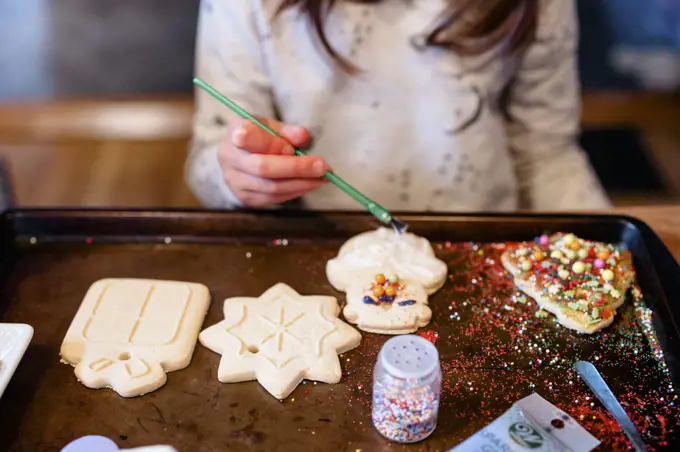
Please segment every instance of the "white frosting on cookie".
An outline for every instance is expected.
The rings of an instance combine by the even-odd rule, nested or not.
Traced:
[[[390,274],[395,273],[408,280],[415,281],[421,284],[430,295],[435,292],[446,282],[447,272],[447,265],[436,257],[431,245],[427,239],[408,233],[400,235],[390,229],[384,228],[360,234],[347,241],[340,249],[337,257],[328,261],[326,269],[327,276],[331,284],[339,291],[347,291],[350,286],[355,285],[380,272]]]
[[[347,304],[344,309],[343,314],[348,321],[357,325],[359,329],[369,332],[383,334],[406,334],[414,332],[419,328],[426,326],[430,321],[432,313],[428,305],[428,296],[424,287],[416,282],[400,281],[399,288],[394,297],[376,297],[372,289],[372,282],[353,284],[347,291]]]

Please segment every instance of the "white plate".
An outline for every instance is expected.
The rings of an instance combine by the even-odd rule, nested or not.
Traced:
[[[31,340],[34,331],[31,326],[24,324],[4,324],[0,323],[0,397],[1,397],[25,352]]]

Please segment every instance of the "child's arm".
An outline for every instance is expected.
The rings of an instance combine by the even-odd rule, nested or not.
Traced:
[[[517,172],[524,201],[533,209],[541,210],[597,209],[609,207],[609,201],[591,167],[587,157],[577,143],[580,118],[580,91],[576,60],[578,30],[574,0],[548,0],[542,2],[537,38],[521,60],[517,77],[510,89],[508,109],[508,132],[511,148],[516,154]]]
[[[268,77],[262,63],[260,33],[251,0],[202,0],[200,8],[196,47],[196,75],[224,93],[249,112],[270,118],[275,116]],[[186,178],[189,186],[202,203],[208,207],[231,208],[241,204],[224,181],[223,174],[217,159],[218,144],[227,136],[227,124],[236,118],[228,109],[198,88],[195,92],[196,112],[192,144],[186,167]]]
[[[230,208],[239,206],[258,207],[269,207],[292,200],[324,185],[326,181],[322,177],[329,167],[320,156],[295,156],[292,145],[303,147],[310,138],[306,129],[281,123],[273,120],[275,109],[261,41],[269,34],[269,11],[261,11],[262,3],[250,0],[202,0],[197,45],[196,74],[267,124],[284,138],[275,137],[235,115],[200,89],[196,91],[197,114],[195,119],[193,144],[186,167],[187,181],[199,199],[208,207]]]

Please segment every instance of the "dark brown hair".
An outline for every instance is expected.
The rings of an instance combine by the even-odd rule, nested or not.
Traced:
[[[426,33],[424,45],[447,48],[462,56],[475,56],[496,49],[506,55],[524,49],[534,38],[537,26],[540,0],[448,0],[449,6],[443,11],[437,24]],[[279,13],[288,8],[297,7],[308,17],[322,46],[339,65],[348,72],[356,72],[356,67],[345,57],[339,54],[330,43],[324,29],[324,18],[338,0],[283,0],[278,9]],[[383,0],[340,0],[358,3],[378,3]]]

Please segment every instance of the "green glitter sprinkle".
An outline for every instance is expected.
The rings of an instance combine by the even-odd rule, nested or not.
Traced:
[[[564,292],[564,295],[567,297],[573,297],[575,295],[575,291],[573,290],[568,290]]]
[[[548,313],[547,312],[543,310],[540,310],[535,313],[535,317],[540,318],[546,318],[548,317]]]
[[[599,308],[595,307],[594,309],[593,307],[592,313],[591,315],[593,319],[595,319],[599,318]]]
[[[568,305],[569,308],[573,310],[579,310],[579,304],[574,302],[569,302]]]

